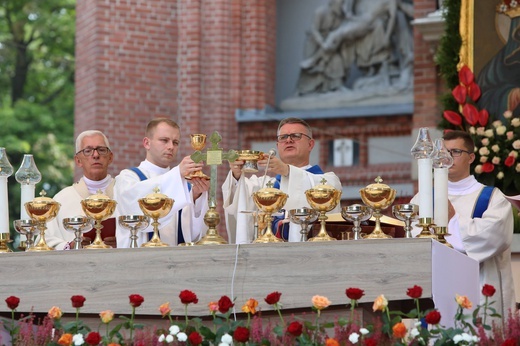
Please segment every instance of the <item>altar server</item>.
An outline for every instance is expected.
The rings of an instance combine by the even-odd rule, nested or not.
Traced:
[[[146,150],[146,157],[139,166],[123,170],[116,178],[117,188],[115,192],[115,197],[118,203],[116,209],[118,215],[143,215],[137,200],[153,192],[157,186],[161,192],[174,200],[173,208],[168,215],[160,219],[159,235],[162,241],[172,246],[182,243],[189,243],[198,241],[205,233],[207,228],[204,223],[203,219],[208,207],[208,199],[209,181],[197,177],[191,180],[191,190],[185,177],[190,173],[199,170],[203,167],[203,163],[196,163],[188,156],[184,157],[177,166],[171,167],[176,158],[180,141],[180,128],[174,121],[168,118],[155,118],[148,123],[143,141],[143,145]],[[123,228],[118,225],[116,235],[118,248],[130,247],[130,233],[128,229]],[[138,246],[148,241],[148,232],[154,231],[151,225],[144,231],[139,233]]]
[[[470,174],[470,165],[475,160],[474,143],[469,133],[462,131],[452,131],[444,133],[444,142],[447,149],[453,157],[454,163],[449,169],[448,176],[449,219],[447,240],[454,248],[479,262],[480,266],[480,289],[485,284],[495,286],[496,292],[490,300],[496,302],[492,305],[505,321],[511,311],[516,311],[516,302],[511,265],[511,247],[513,231],[513,220],[512,207],[510,203],[498,188],[487,187],[477,181],[474,176]],[[484,303],[485,297],[481,293],[480,304]],[[416,200],[418,196],[414,196],[412,203]]]
[[[60,209],[56,217],[47,223],[47,229],[45,233],[45,239],[48,246],[53,247],[58,250],[69,249],[75,237],[74,232],[66,230],[63,225],[63,219],[78,216],[85,216],[81,206],[81,201],[91,195],[100,191],[113,199],[113,194],[115,179],[108,174],[108,168],[113,160],[113,155],[107,138],[101,131],[93,130],[88,130],[79,134],[76,140],[76,153],[74,157],[75,164],[83,170],[83,177],[77,182],[71,186],[64,188],[52,198],[61,204]],[[112,231],[115,232],[115,217],[104,222],[104,227],[112,227]],[[107,245],[115,246],[115,240],[113,236],[104,240]],[[86,243],[94,239],[84,239]]]
[[[274,182],[274,186],[289,195],[284,209],[288,210],[305,207],[310,208],[305,196],[305,191],[318,185],[324,177],[328,184],[340,190],[342,189],[340,179],[332,172],[325,173],[318,165],[310,166],[310,155],[315,143],[312,134],[312,129],[306,121],[296,118],[286,118],[279,123],[276,140],[279,158],[274,155],[264,154],[264,158],[258,161],[258,166],[263,167],[274,176],[259,176],[253,175],[247,179],[242,172],[243,161],[237,161],[230,163],[230,171],[222,187],[228,239],[230,243],[248,243],[254,240],[254,220],[251,213],[243,213],[249,211],[258,210],[251,197],[253,193],[264,187],[268,181]],[[293,242],[301,240],[300,225],[288,222],[287,226],[276,227],[273,231],[283,238]],[[339,213],[340,207],[339,203],[332,212]]]

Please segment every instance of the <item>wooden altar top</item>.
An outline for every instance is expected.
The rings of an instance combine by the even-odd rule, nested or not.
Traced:
[[[208,315],[207,304],[225,295],[235,300],[238,312],[249,297],[257,299],[262,310],[271,310],[263,299],[272,291],[282,292],[281,303],[284,309],[310,308],[312,295],[326,296],[335,305],[345,306],[349,301],[345,294],[346,288],[355,287],[365,290],[365,295],[359,302],[371,302],[382,293],[389,301],[409,299],[406,289],[416,284],[423,288],[423,298],[432,297],[432,239],[393,239],[325,242],[225,245],[153,248],[4,253],[0,255],[0,291],[3,299],[15,294],[21,301],[17,311],[45,313],[53,306],[58,306],[66,313],[75,312],[69,297],[82,294],[87,299],[81,313],[97,313],[109,309],[118,314],[127,314],[131,312],[128,295],[139,294],[146,300],[137,310],[137,314],[159,316],[158,306],[169,301],[175,315],[184,315],[184,308],[178,297],[180,291],[187,289],[197,294],[200,303],[190,305],[187,312],[191,315]],[[0,304],[0,312],[10,311],[5,304]]]

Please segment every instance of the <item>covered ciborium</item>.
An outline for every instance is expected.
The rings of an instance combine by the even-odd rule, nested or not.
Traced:
[[[396,194],[396,190],[391,188],[387,185],[382,183],[383,181],[379,175],[375,180],[375,182],[360,190],[361,198],[365,205],[369,206],[373,211],[373,215],[375,219],[375,229],[363,239],[378,239],[391,238],[391,236],[385,234],[382,230],[380,225],[381,211],[388,208],[394,201]]]
[[[45,240],[46,223],[55,218],[60,208],[60,204],[51,198],[45,196],[46,194],[44,190],[40,193],[40,197],[35,198],[31,201],[25,203],[25,206],[27,213],[36,224],[39,232],[39,239],[37,244],[26,250],[28,251],[44,251],[55,250],[48,246]]]
[[[287,194],[278,189],[274,188],[272,182],[268,182],[266,188],[263,188],[253,194],[253,199],[258,208],[265,213],[265,220],[267,220],[267,228],[263,235],[260,235],[253,243],[259,243],[282,242],[283,240],[274,236],[272,228],[272,214],[280,210],[286,203],[288,196]]]
[[[319,220],[321,225],[319,233],[314,237],[308,240],[311,241],[331,241],[336,240],[327,233],[326,228],[326,221],[328,218],[326,213],[331,211],[336,207],[340,200],[342,191],[337,189],[330,185],[328,185],[326,179],[322,178],[321,183],[310,189],[305,191],[306,198],[309,204],[312,208],[320,213]]]

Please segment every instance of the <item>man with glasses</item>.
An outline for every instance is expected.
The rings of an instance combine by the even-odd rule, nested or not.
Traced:
[[[477,181],[474,176],[470,174],[470,166],[475,159],[474,148],[474,143],[469,133],[462,131],[452,131],[444,133],[443,139],[446,147],[453,157],[453,164],[448,173],[448,214],[449,220],[448,229],[449,235],[445,239],[458,251],[464,253],[480,263],[480,286],[487,284],[494,286],[497,292],[491,300],[496,302],[493,306],[505,321],[509,315],[509,309],[515,310],[515,295],[512,275],[511,260],[511,247],[513,231],[513,220],[512,207],[499,189],[485,186]],[[480,304],[484,304],[486,296],[481,295]],[[413,204],[417,196],[412,199]]]
[[[83,177],[77,182],[71,186],[64,188],[52,198],[61,204],[57,217],[47,223],[47,229],[45,233],[45,240],[48,245],[58,250],[61,250],[70,248],[75,237],[74,233],[65,229],[62,220],[66,218],[85,215],[80,204],[82,200],[100,191],[113,199],[115,179],[108,174],[108,168],[113,160],[113,155],[107,138],[101,131],[93,130],[88,130],[79,134],[76,140],[76,152],[74,159],[77,166],[83,170]],[[115,233],[115,217],[104,221],[104,233],[111,227],[110,231]],[[103,239],[107,245],[115,246],[115,237],[108,237]],[[91,239],[87,236],[84,236],[84,243],[89,243]]]
[[[340,190],[342,189],[340,179],[332,172],[325,173],[318,165],[310,166],[310,155],[315,144],[310,126],[304,120],[296,118],[286,118],[279,123],[276,139],[279,157],[266,155],[258,162],[259,168],[263,167],[270,176],[256,175],[245,177],[242,171],[243,161],[237,161],[230,163],[230,171],[222,187],[228,239],[230,243],[248,243],[254,240],[254,220],[251,213],[246,213],[258,209],[252,199],[251,194],[266,186],[266,182],[272,181],[275,187],[290,195],[283,209],[288,210],[306,207],[310,208],[305,195],[305,191],[319,184],[323,178],[332,186]],[[300,241],[301,237],[299,224],[288,223],[274,230],[282,238],[289,241]],[[336,213],[340,212],[339,204],[332,212]]]

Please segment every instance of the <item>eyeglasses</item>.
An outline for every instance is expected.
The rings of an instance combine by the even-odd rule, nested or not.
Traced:
[[[450,149],[452,150],[448,150],[448,151],[452,157],[460,157],[462,154],[463,153],[471,154],[471,152],[466,150],[460,149]]]
[[[76,154],[83,153],[84,156],[92,156],[95,150],[101,156],[105,156],[109,154],[110,153],[110,149],[107,147],[103,146],[99,146],[94,148],[88,147],[86,148],[77,152]]]
[[[297,141],[301,140],[303,136],[308,137],[306,138],[312,139],[311,137],[303,133],[293,133],[289,134],[277,135],[277,142],[284,142],[289,138],[293,141]]]

